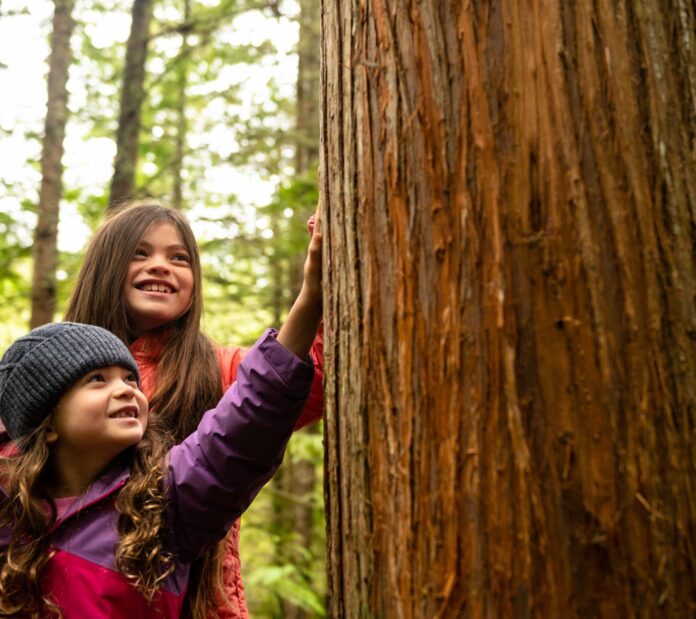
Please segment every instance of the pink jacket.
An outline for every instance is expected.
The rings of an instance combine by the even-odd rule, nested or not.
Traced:
[[[239,556],[239,540],[240,522],[238,518],[225,539],[227,548],[223,560],[223,582],[230,604],[218,610],[218,619],[249,619],[241,573],[241,564]],[[141,388],[149,399],[155,392],[157,360],[164,344],[164,338],[146,333],[132,343],[130,349],[138,365],[141,375]],[[315,373],[309,396],[295,427],[296,430],[310,423],[318,421],[323,413],[323,336],[321,328],[313,343],[310,353],[314,361]],[[218,347],[217,352],[223,390],[227,389],[235,380],[239,366],[248,349],[237,347]]]

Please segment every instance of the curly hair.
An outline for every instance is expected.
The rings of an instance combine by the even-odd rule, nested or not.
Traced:
[[[38,619],[44,617],[61,617],[60,610],[43,596],[40,585],[42,572],[50,556],[49,531],[56,518],[55,504],[45,491],[46,471],[50,453],[45,438],[49,428],[47,419],[33,432],[18,442],[22,453],[18,456],[0,459],[0,474],[5,482],[9,497],[0,508],[0,526],[14,528],[8,547],[0,549],[0,616],[20,615]],[[46,504],[50,507],[47,513]]]
[[[129,458],[130,470],[129,479],[116,498],[115,507],[119,513],[118,526],[120,541],[115,554],[116,567],[148,601],[152,601],[162,582],[175,568],[172,555],[165,547],[164,533],[166,526],[164,514],[168,501],[164,488],[164,475],[166,459],[166,445],[152,420],[143,438],[136,446],[129,448],[124,455]]]
[[[41,591],[43,570],[51,557],[50,532],[56,520],[56,506],[48,492],[51,483],[50,452],[46,439],[51,420],[50,416],[31,434],[17,441],[20,453],[10,457],[0,457],[0,475],[7,489],[9,497],[0,508],[0,527],[12,527],[11,539],[7,547],[0,549],[0,616],[25,616],[34,619],[62,616],[61,610]],[[165,511],[168,500],[164,486],[168,447],[174,440],[165,437],[158,423],[150,423],[142,440],[119,455],[118,460],[130,466],[130,476],[116,498],[115,507],[119,514],[118,522],[119,542],[115,554],[116,567],[151,604],[163,581],[175,568],[172,554],[167,550]],[[215,579],[208,577],[201,579],[196,577],[187,597],[187,606],[193,617],[201,617],[214,610],[224,599]]]

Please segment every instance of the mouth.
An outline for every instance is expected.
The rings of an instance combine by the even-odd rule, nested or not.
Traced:
[[[114,419],[119,419],[123,418],[128,419],[138,419],[138,408],[135,406],[127,406],[122,408],[121,408],[114,412],[109,414],[107,418]]]
[[[135,288],[142,291],[169,294],[175,293],[176,289],[170,284],[163,281],[159,281],[149,280],[135,284]]]

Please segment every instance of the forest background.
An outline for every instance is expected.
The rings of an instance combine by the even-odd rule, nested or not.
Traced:
[[[147,3],[151,10],[135,164],[135,195],[156,197],[187,212],[199,241],[203,257],[205,306],[204,330],[221,344],[251,344],[266,326],[280,324],[298,289],[307,240],[306,221],[316,207],[319,115],[319,0],[219,0],[159,0]],[[55,275],[56,319],[61,317],[81,261],[85,243],[107,211],[119,128],[124,62],[135,4],[104,0],[69,1],[74,25],[70,39],[68,93]],[[41,154],[48,133],[45,127],[48,62],[54,9],[60,2],[1,0],[0,5],[0,307],[0,349],[29,328],[31,309],[34,236],[40,210]],[[322,483],[322,428],[314,427],[295,434],[281,471],[243,518],[241,553],[247,600],[254,617],[326,616],[325,535]]]

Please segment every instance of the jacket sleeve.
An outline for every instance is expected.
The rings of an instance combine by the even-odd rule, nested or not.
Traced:
[[[245,510],[262,487],[272,476],[281,463],[285,448],[310,389],[314,368],[309,361],[302,361],[275,340],[276,332],[268,329],[247,353],[239,368],[236,379],[217,406],[204,415],[196,431],[170,451],[167,483],[171,500],[169,511],[170,528],[178,554],[183,559],[194,559],[204,547],[223,538],[235,519]]]
[[[321,419],[323,415],[323,386],[324,366],[323,343],[323,323],[322,323],[312,344],[310,352],[315,371],[309,395],[296,424],[295,431]],[[223,389],[227,389],[235,380],[239,365],[241,361],[247,353],[248,349],[237,347],[218,347],[216,351],[221,372]]]

